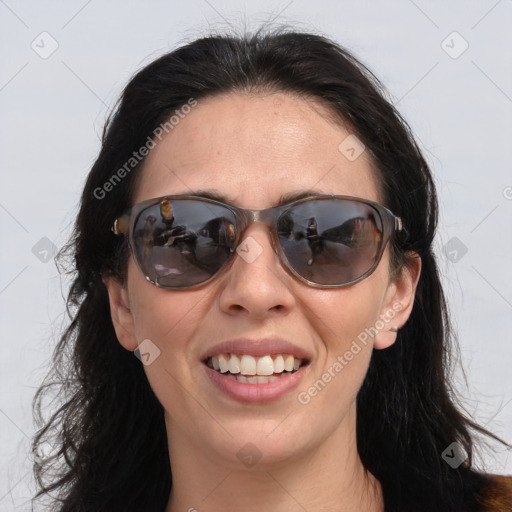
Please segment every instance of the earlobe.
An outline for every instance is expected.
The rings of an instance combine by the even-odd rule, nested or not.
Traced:
[[[387,348],[395,343],[397,336],[398,326],[395,325],[391,326],[386,326],[381,330],[379,330],[375,337],[374,342],[374,348],[381,350]]]
[[[103,276],[103,281],[108,291],[112,321],[116,332],[117,337],[121,345],[127,350],[134,351],[138,345],[135,333],[133,317],[130,307],[130,303],[128,293],[126,288],[118,279],[111,275],[107,276]]]
[[[421,258],[415,252],[413,255],[409,255],[408,262],[401,270],[400,274],[397,279],[390,283],[387,296],[380,316],[381,326],[374,338],[374,349],[383,349],[387,348],[395,343],[398,331],[408,320],[413,308],[416,291],[421,271]]]

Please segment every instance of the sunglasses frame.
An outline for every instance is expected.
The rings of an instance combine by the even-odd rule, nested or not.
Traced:
[[[394,215],[388,208],[381,204],[371,200],[351,196],[339,195],[322,195],[309,196],[280,205],[261,210],[244,209],[206,197],[194,195],[168,195],[150,199],[137,203],[115,220],[112,229],[113,233],[118,236],[124,236],[128,235],[129,245],[135,261],[140,270],[147,280],[159,288],[174,290],[187,290],[203,286],[219,276],[227,269],[234,260],[233,255],[237,252],[237,248],[243,240],[243,236],[247,228],[252,224],[257,222],[265,224],[270,228],[272,245],[282,265],[289,273],[300,281],[314,287],[321,288],[340,288],[352,285],[364,279],[373,273],[380,262],[386,246],[393,234],[404,230],[401,218]],[[277,228],[277,221],[284,212],[290,208],[299,204],[315,200],[326,200],[326,199],[356,202],[372,207],[379,214],[382,225],[382,240],[374,263],[365,273],[349,282],[340,284],[319,284],[305,278],[296,272],[290,265],[279,240]],[[224,207],[231,211],[235,216],[238,228],[235,234],[235,239],[231,254],[218,270],[207,280],[188,286],[164,286],[153,280],[147,275],[138,259],[133,236],[135,224],[140,214],[147,208],[161,203],[165,199],[170,201],[177,200],[192,200]]]

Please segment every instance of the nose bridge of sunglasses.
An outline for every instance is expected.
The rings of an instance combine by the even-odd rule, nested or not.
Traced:
[[[264,224],[270,229],[272,228],[274,217],[274,209],[270,208],[265,210],[261,210],[243,209],[239,208],[238,211],[239,215],[239,219],[241,222],[241,227],[244,232],[253,224]]]
[[[270,208],[265,210],[252,210],[248,209],[240,210],[243,219],[242,224],[242,235],[240,239],[240,249],[236,252],[243,252],[245,244],[251,244],[260,246],[262,252],[263,248],[259,242],[263,240],[256,240],[252,235],[247,233],[248,229],[254,234],[254,230],[264,233],[270,238],[270,244],[274,252],[277,252],[275,237],[273,235],[273,225],[275,214],[275,208]]]

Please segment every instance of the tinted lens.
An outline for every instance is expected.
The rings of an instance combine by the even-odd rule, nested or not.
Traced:
[[[228,259],[234,249],[236,218],[232,211],[222,206],[211,203],[191,200],[172,200],[164,199],[159,203],[144,209],[136,218],[133,234],[133,240],[137,260],[144,273],[152,281],[164,287],[181,287],[194,285],[206,281],[218,271]]]
[[[299,275],[314,283],[331,285],[351,283],[372,268],[380,253],[383,237],[383,227],[379,212],[371,206],[361,202],[335,199],[305,201],[293,206],[282,214],[278,221],[278,236],[289,264]]]

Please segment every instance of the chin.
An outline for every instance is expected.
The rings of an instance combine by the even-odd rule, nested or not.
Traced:
[[[254,420],[231,423],[227,422],[222,423],[230,435],[226,434],[219,437],[215,431],[213,439],[210,432],[211,449],[216,453],[216,457],[224,460],[226,464],[234,469],[252,468],[256,466],[260,469],[276,468],[283,464],[287,464],[294,459],[305,456],[309,450],[314,449],[322,440],[311,437],[311,431],[320,434],[320,426],[306,425],[302,421],[300,429],[289,420],[287,413],[274,420]],[[292,412],[290,416],[296,414]]]

